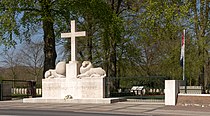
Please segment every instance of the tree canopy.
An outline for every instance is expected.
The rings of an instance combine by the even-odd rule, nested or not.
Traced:
[[[182,30],[186,28],[186,49],[185,53],[186,61],[186,76],[190,85],[201,85],[205,87],[209,84],[209,54],[210,22],[210,14],[209,10],[210,4],[209,0],[142,0],[59,0],[31,0],[27,1],[23,0],[1,0],[0,33],[0,43],[8,46],[17,44],[17,40],[24,41],[29,41],[31,36],[37,34],[38,29],[43,31],[44,51],[45,56],[44,71],[55,67],[56,51],[55,47],[57,42],[62,42],[66,49],[66,51],[70,51],[68,41],[60,39],[60,32],[70,32],[70,20],[76,20],[79,29],[87,31],[87,37],[78,39],[78,55],[81,61],[84,60],[90,60],[97,66],[101,66],[106,70],[108,77],[116,77],[113,83],[115,88],[119,88],[119,81],[120,77],[142,76],[167,76],[173,79],[182,79],[182,69],[179,64],[181,43]]]

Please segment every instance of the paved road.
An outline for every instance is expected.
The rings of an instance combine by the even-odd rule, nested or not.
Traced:
[[[183,106],[169,107],[161,103],[153,103],[131,102],[126,102],[110,104],[66,104],[68,103],[62,104],[41,104],[23,103],[20,101],[1,101],[0,104],[0,115],[23,115],[38,116],[42,115],[47,116],[78,116],[128,116],[128,115],[132,116],[136,115],[151,116],[196,116],[210,116],[210,108],[208,107],[187,107]]]
[[[103,113],[97,113],[81,112],[65,111],[58,111],[42,110],[37,110],[21,109],[7,109],[5,110],[0,110],[0,114],[3,115],[8,115],[23,116],[23,115],[26,116],[129,116],[127,115],[119,114]],[[130,116],[132,116],[131,114]]]

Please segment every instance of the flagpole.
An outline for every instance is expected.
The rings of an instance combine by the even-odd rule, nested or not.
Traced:
[[[184,42],[184,46],[183,47],[184,50],[183,57],[184,55],[183,60],[183,79],[185,82],[185,28],[183,31]]]
[[[185,35],[185,28],[183,31],[184,43],[184,47],[183,45],[184,49],[184,52],[183,57],[184,55],[183,60],[183,80],[185,84],[185,93],[187,93],[187,83],[185,75],[185,44],[186,46],[185,42],[185,38],[186,40]]]

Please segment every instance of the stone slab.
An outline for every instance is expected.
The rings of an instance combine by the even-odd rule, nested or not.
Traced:
[[[176,102],[179,90],[179,81],[177,80],[165,80],[165,105],[172,105],[172,106],[176,105]]]
[[[105,78],[93,77],[92,78],[88,77],[86,78],[81,78],[83,79],[75,78],[69,79],[63,78],[45,79],[42,80],[42,95],[43,99],[63,99],[68,95],[72,96],[74,100],[75,99],[90,98],[100,99],[105,98]]]
[[[67,100],[63,99],[51,99],[35,98],[24,98],[23,101],[23,103],[83,103],[87,104],[85,103],[100,104],[109,104],[119,102],[126,101],[126,99],[122,98],[109,98],[97,99],[91,98],[83,99],[85,98],[81,99],[65,99]]]

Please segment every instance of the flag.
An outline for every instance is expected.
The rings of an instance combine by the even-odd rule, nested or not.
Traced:
[[[183,30],[182,36],[181,47],[181,51],[180,64],[183,68],[184,64],[185,52],[185,30]]]

